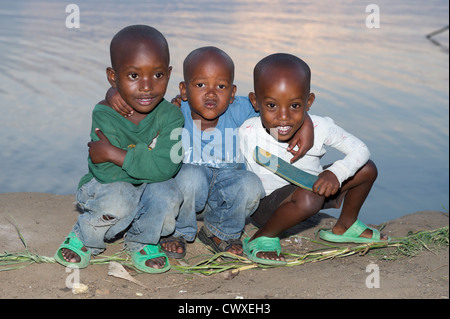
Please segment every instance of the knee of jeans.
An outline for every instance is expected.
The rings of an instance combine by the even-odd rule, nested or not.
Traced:
[[[169,202],[178,210],[184,199],[184,197],[180,190],[177,187],[176,191],[174,191],[172,198],[173,199]]]
[[[93,214],[89,220],[88,219],[89,224],[93,226],[94,227],[108,227],[113,225],[117,223],[118,221],[118,217],[111,214],[105,213],[100,213],[96,214]]]
[[[184,173],[175,177],[175,180],[178,186],[180,191],[186,196],[193,196],[197,193],[201,191],[207,190],[209,186],[207,178],[201,171],[194,168],[186,169]],[[193,164],[189,166],[194,166]]]
[[[245,176],[244,183],[242,183],[242,192],[243,192],[249,196],[249,198],[253,199],[254,198],[259,200],[265,196],[265,191],[262,185],[261,181],[258,176],[250,172],[247,173],[250,173]]]
[[[130,216],[136,211],[137,207],[137,203],[133,203],[118,201],[110,202],[88,201],[85,203],[78,202],[79,207],[84,211],[83,215],[90,216],[89,223],[95,226],[110,226],[116,224],[120,219],[126,218]]]
[[[173,189],[171,192],[166,194],[162,197],[159,199],[161,200],[163,205],[165,205],[166,209],[167,212],[172,215],[178,215],[178,213],[183,202],[184,197],[179,189],[177,188],[178,189]]]
[[[170,192],[171,202],[172,202],[176,205],[180,205],[183,200],[183,195],[178,185],[174,179],[172,179],[167,191]]]
[[[175,230],[176,225],[176,221],[173,215],[169,214],[164,219],[163,227],[162,228],[161,232],[161,236],[168,236],[172,234]]]
[[[183,195],[174,179],[173,179],[158,183],[148,184],[141,198],[141,201],[150,201],[154,202],[154,201],[166,203],[169,205],[180,206],[183,200]]]
[[[175,180],[179,180],[188,181],[198,178],[200,176],[204,176],[208,168],[205,167],[200,165],[190,164],[183,164],[182,167],[178,173],[175,177]]]
[[[111,214],[105,213],[100,216],[100,220],[99,223],[105,226],[111,226],[116,224],[119,220],[119,218],[118,217]]]
[[[120,218],[127,215],[136,208],[138,202],[143,190],[142,186],[136,187],[128,183],[120,182],[108,184],[100,184],[93,179],[92,181],[82,187],[77,193],[77,200],[78,204],[83,211],[88,211],[95,212],[100,214],[104,213],[107,215],[114,216]],[[107,220],[111,220],[110,216]]]

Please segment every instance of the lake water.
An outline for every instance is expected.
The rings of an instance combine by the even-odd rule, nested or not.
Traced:
[[[80,11],[80,28],[66,28],[66,1],[3,0],[0,6],[0,192],[44,192],[60,194],[74,194],[80,177],[87,171],[87,144],[89,137],[91,112],[94,104],[103,98],[108,87],[104,70],[109,64],[109,41],[118,30],[129,24],[146,24],[156,27],[167,37],[171,51],[172,76],[167,93],[169,99],[178,93],[178,84],[182,79],[182,61],[189,52],[200,46],[213,45],[226,50],[235,61],[238,94],[247,95],[252,88],[252,68],[262,57],[275,52],[288,52],[302,57],[312,68],[312,89],[317,96],[310,113],[331,117],[340,125],[366,142],[379,169],[379,177],[360,215],[366,223],[378,223],[420,210],[441,210],[449,212],[449,32],[445,31],[433,38],[440,46],[427,39],[426,35],[449,24],[447,0],[421,1],[376,1],[379,11],[379,28],[367,28],[366,19],[370,14],[369,24],[378,22],[365,8],[372,2],[357,1],[239,0],[217,1],[208,0],[158,1],[76,1]],[[331,151],[325,161],[332,161],[336,155]],[[335,215],[339,211],[326,211]]]

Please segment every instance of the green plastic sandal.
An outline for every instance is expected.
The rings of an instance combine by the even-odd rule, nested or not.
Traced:
[[[346,232],[341,235],[334,234],[331,230],[321,230],[319,233],[319,237],[324,240],[332,242],[341,243],[374,243],[389,242],[390,238],[386,240],[381,240],[380,232],[376,229],[369,227],[359,220],[356,220],[352,226],[348,228]],[[367,229],[372,230],[372,237],[370,238],[358,237]]]
[[[91,255],[91,251],[85,251],[80,250],[85,246],[77,237],[74,232],[71,232],[66,238],[57,251],[54,256],[54,260],[64,266],[71,267],[84,268],[88,266],[90,262]],[[80,258],[80,262],[76,263],[69,262],[65,260],[62,254],[61,250],[65,248],[72,251],[77,254]]]
[[[287,261],[273,260],[257,257],[257,253],[262,252],[268,252],[275,251],[279,257],[281,253],[281,247],[279,238],[277,237],[273,238],[269,237],[262,236],[257,238],[250,241],[250,237],[243,240],[243,250],[249,259],[255,262],[266,265],[285,265]]]
[[[139,270],[143,272],[150,273],[162,273],[168,271],[170,268],[170,266],[168,258],[159,245],[153,245],[149,244],[142,249],[147,254],[143,254],[139,251],[129,252],[133,263],[135,267]],[[145,262],[150,259],[158,258],[159,257],[165,257],[165,266],[159,269],[146,266]]]

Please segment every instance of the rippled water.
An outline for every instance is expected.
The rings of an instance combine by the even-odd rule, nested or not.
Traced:
[[[300,56],[310,64],[313,74],[312,88],[317,97],[310,113],[330,116],[340,125],[366,142],[379,169],[379,177],[360,215],[363,222],[378,223],[420,210],[449,210],[449,99],[448,30],[434,37],[441,46],[434,44],[424,36],[448,24],[448,1],[377,1],[380,11],[380,28],[366,28],[366,5],[357,0],[339,1],[285,1],[263,0],[242,1],[234,0],[223,2],[207,0],[173,1],[76,1],[80,11],[80,28],[66,28],[66,3],[59,1],[17,1],[3,0],[0,5],[0,105],[2,112],[0,119],[0,192],[45,192],[61,194],[74,194],[80,177],[87,171],[86,159],[92,106],[103,98],[108,86],[104,70],[109,64],[108,42],[118,30],[127,25],[140,23],[152,25],[165,34],[170,45],[173,71],[167,94],[168,99],[177,93],[183,59],[192,49],[207,45],[217,46],[228,52],[235,61],[238,94],[245,95],[252,89],[252,68],[265,55],[276,52],[288,52]],[[336,154],[331,151],[325,161],[334,159]]]

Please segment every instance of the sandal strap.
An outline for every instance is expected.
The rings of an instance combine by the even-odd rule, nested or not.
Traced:
[[[275,251],[279,257],[282,251],[280,241],[278,237],[270,237],[262,236],[252,240],[247,243],[248,247],[248,249],[254,257],[257,253],[262,252],[270,252]]]
[[[242,247],[242,242],[238,239],[231,239],[227,240],[221,240],[220,245],[219,243],[219,248],[223,251],[228,251],[233,245],[237,245]]]
[[[54,256],[55,260],[59,263],[65,266],[75,266],[80,268],[84,268],[90,263],[91,253],[88,249],[86,252],[81,249],[85,246],[84,245],[74,232],[71,232],[60,246]],[[77,254],[80,258],[80,262],[76,263],[72,263],[65,260],[61,252],[62,249],[67,249],[72,251]]]
[[[142,250],[147,254],[143,254],[139,251],[129,252],[131,256],[134,266],[139,270],[149,273],[161,273],[166,271],[170,269],[169,261],[165,253],[161,249],[160,245],[155,245],[147,244]],[[165,265],[162,269],[153,268],[146,266],[145,263],[148,260],[153,259],[160,257],[165,257]]]
[[[74,232],[72,232],[68,235],[67,235],[66,239],[65,239],[63,244],[69,247],[73,247],[75,249],[80,250],[82,249],[84,245],[82,241],[77,237]]]
[[[147,254],[143,254],[139,251],[136,252],[136,259],[140,259],[144,260],[144,262],[150,259],[152,259],[160,257],[166,257],[166,255],[161,250],[159,245],[146,245],[142,250]]]
[[[176,237],[172,235],[171,236],[165,237],[160,238],[160,244],[161,250],[165,252],[166,256],[170,258],[174,258],[179,259],[185,257],[186,253],[186,248],[187,242],[185,238],[181,237]],[[182,253],[173,252],[165,249],[161,244],[168,243],[172,243],[174,242],[178,243],[183,249]]]
[[[372,231],[372,235],[371,239],[381,240],[380,239],[380,232],[376,229],[370,227],[365,224],[358,219],[344,232],[343,236],[348,237],[360,237],[360,236],[366,229],[370,229]]]
[[[185,238],[181,237],[176,237],[172,235],[171,236],[165,237],[160,238],[160,244],[163,243],[167,243],[176,242],[181,243],[179,244],[185,248],[187,242]]]
[[[232,245],[238,245],[242,247],[242,242],[238,239],[230,239],[228,240],[220,239],[220,243],[218,244],[214,241],[214,237],[219,238],[211,232],[207,227],[203,226],[201,227],[199,234],[199,239],[203,242],[211,247],[215,251],[218,253],[220,252],[224,252],[231,248]],[[201,239],[205,237],[204,236],[208,238],[208,243],[204,242],[205,241]]]

